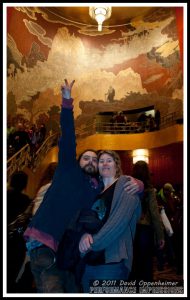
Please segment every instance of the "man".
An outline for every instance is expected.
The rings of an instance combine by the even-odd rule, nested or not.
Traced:
[[[59,142],[58,165],[52,183],[44,197],[43,201],[25,232],[24,237],[28,240],[27,245],[31,261],[31,269],[34,275],[37,291],[42,293],[49,292],[49,293],[68,292],[63,286],[67,286],[65,272],[59,270],[56,265],[56,254],[58,247],[63,235],[71,220],[76,216],[77,212],[83,209],[90,209],[96,196],[101,191],[101,186],[98,182],[97,177],[97,153],[93,150],[87,150],[82,153],[77,162],[76,155],[76,148],[73,109],[71,94],[71,90],[74,83],[74,80],[69,84],[65,78],[65,84],[62,88],[61,130],[62,134]],[[138,182],[132,179],[125,187],[132,193],[139,191],[139,187]],[[144,188],[140,186],[141,191]]]

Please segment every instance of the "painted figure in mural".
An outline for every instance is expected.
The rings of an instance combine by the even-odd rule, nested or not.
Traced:
[[[111,86],[110,86],[107,93],[105,94],[107,97],[107,101],[111,103],[114,101],[115,91],[115,89]]]

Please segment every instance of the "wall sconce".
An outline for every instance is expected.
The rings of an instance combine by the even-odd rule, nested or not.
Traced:
[[[141,160],[145,161],[148,165],[149,161],[149,154],[148,149],[136,149],[134,151],[133,149],[132,155],[133,159],[133,163],[134,165],[137,161]]]
[[[102,23],[111,16],[111,9],[112,11],[111,7],[105,6],[101,6],[99,7],[89,7],[89,14],[91,17],[92,18],[96,20],[98,24],[98,31],[102,31]]]

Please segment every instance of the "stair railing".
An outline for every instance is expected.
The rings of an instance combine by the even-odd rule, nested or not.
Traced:
[[[31,151],[30,145],[28,144],[26,145],[16,153],[7,160],[7,181],[8,183],[12,175],[15,171],[23,170],[25,167],[29,167],[34,173],[36,169],[39,166],[41,162],[45,157],[47,153],[52,147],[57,145],[58,137],[59,137],[59,133],[55,133],[53,134],[48,136],[43,143],[35,153]]]

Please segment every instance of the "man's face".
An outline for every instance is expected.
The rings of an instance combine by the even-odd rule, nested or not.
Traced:
[[[80,166],[87,174],[92,175],[96,175],[98,170],[97,164],[98,165],[97,161],[97,157],[96,153],[95,153],[91,151],[87,151],[83,153],[82,157],[81,157],[79,162]]]

